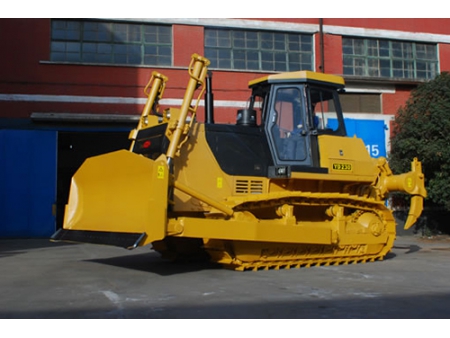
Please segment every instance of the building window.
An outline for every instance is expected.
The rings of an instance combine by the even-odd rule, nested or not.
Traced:
[[[211,62],[211,68],[270,71],[275,71],[279,72],[286,71],[313,70],[313,40],[312,35],[278,32],[222,29],[205,28],[205,55]]]
[[[381,94],[366,94],[360,93],[356,94],[349,93],[339,94],[341,106],[344,113],[382,113]]]
[[[51,29],[51,61],[116,64],[139,65],[166,66],[172,65],[172,26],[95,21],[52,20]]]
[[[437,45],[414,42],[395,41],[378,39],[347,38],[343,37],[343,51],[344,73],[346,75],[377,77],[399,78],[414,79],[433,79],[438,73],[438,60]]]

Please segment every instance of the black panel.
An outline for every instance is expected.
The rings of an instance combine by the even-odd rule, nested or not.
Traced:
[[[252,127],[235,125],[217,124],[205,124],[206,139],[209,146],[221,168],[224,172],[230,175],[255,176],[260,176],[267,177],[268,173],[268,167],[273,165],[272,157],[264,130],[258,127]]]
[[[153,127],[141,130],[138,132],[134,146],[132,150],[134,153],[141,154],[145,156],[150,158],[155,159],[164,153],[165,154],[168,148],[169,141],[165,135],[165,133],[167,126],[167,122]]]
[[[279,165],[277,166],[270,166],[268,169],[268,177],[271,178],[290,178],[292,172],[317,173],[322,174],[328,174],[328,168],[316,167],[298,165],[300,166],[287,166]]]
[[[320,157],[319,150],[318,139],[317,135],[312,135],[311,133],[310,138],[311,152],[311,156],[312,162],[313,167],[320,169]]]
[[[100,244],[123,247],[123,248],[132,249],[138,246],[144,237],[146,233],[128,233],[110,232],[94,231],[72,230],[61,229],[51,236],[51,241],[61,241],[85,243]]]
[[[320,173],[327,174],[328,172],[328,168],[319,167],[301,166],[291,166],[291,172],[299,172],[316,173]]]

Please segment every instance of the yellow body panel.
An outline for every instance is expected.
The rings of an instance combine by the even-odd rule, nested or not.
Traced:
[[[224,202],[226,197],[229,196],[232,188],[231,178],[222,171],[219,166],[206,141],[204,124],[195,123],[191,130],[191,134],[188,140],[184,145],[185,149],[174,161],[174,180],[192,188],[201,193],[218,202]],[[182,212],[185,211],[207,211],[211,210],[211,206],[190,195],[184,193],[179,190],[175,190],[174,203],[174,211]]]
[[[326,135],[319,136],[319,148],[321,163],[320,161],[321,167],[328,168],[330,174],[348,175],[354,180],[358,181],[362,178],[365,178],[372,182],[375,179],[378,173],[377,166],[377,160],[370,157],[362,140],[358,138],[332,136]]]

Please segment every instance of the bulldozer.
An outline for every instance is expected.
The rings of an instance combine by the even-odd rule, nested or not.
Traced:
[[[188,70],[189,77],[181,107],[159,110],[168,77],[154,71],[145,90],[147,101],[136,129],[130,132],[130,148],[88,158],[73,176],[62,228],[53,235],[51,240],[112,245],[130,249],[147,245],[161,254],[162,258],[186,260],[205,257],[227,268],[238,271],[289,268],[371,262],[383,259],[392,249],[396,236],[396,222],[388,203],[390,192],[402,192],[409,195],[411,203],[404,229],[413,226],[421,214],[426,191],[421,163],[417,158],[412,159],[410,172],[396,175],[391,171],[386,158],[372,158],[361,139],[347,135],[339,95],[345,88],[344,79],[340,76],[309,71],[299,71],[270,74],[249,82],[250,97],[245,108],[237,110],[235,123],[215,123],[213,97],[208,58],[193,53]],[[198,122],[197,113],[202,96],[205,108],[205,122]]]

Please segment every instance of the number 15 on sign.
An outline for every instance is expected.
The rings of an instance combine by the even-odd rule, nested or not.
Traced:
[[[366,148],[370,155],[370,156],[375,157],[379,156],[380,155],[379,146],[380,145],[377,144],[373,145],[366,145]]]

